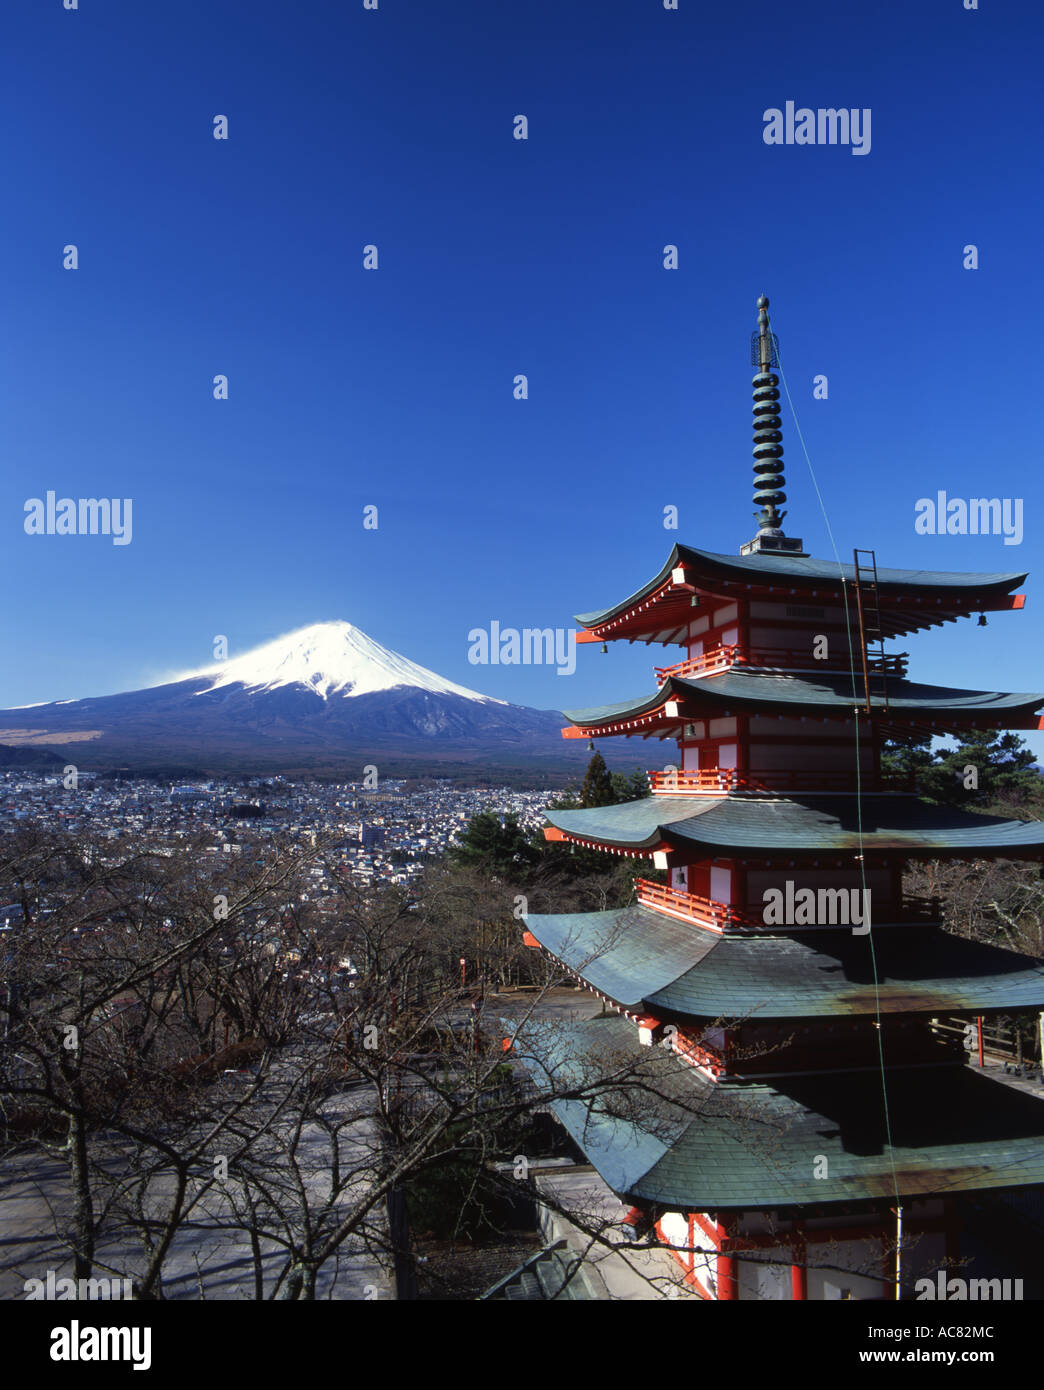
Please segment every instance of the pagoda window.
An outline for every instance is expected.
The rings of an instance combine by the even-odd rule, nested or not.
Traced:
[[[711,881],[710,876],[711,865],[705,861],[700,863],[688,866],[688,886],[687,891],[704,898],[712,897],[710,886]]]
[[[704,742],[692,743],[682,746],[682,768],[695,769],[714,769],[717,765],[717,743]]]
[[[709,895],[712,900],[726,904],[732,904],[732,871],[730,867],[711,865],[709,875]]]

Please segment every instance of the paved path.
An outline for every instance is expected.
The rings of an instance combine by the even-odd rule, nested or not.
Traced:
[[[72,1277],[72,1263],[60,1232],[67,1226],[70,1208],[68,1177],[59,1162],[30,1153],[0,1165],[0,1299],[24,1298],[26,1278],[45,1278],[50,1268],[57,1278]],[[233,1176],[226,1189],[212,1186],[201,1205],[195,1227],[178,1231],[164,1267],[163,1296],[167,1299],[249,1299],[254,1297],[254,1271],[249,1229],[222,1229],[242,1196]],[[389,1267],[358,1240],[348,1240],[319,1273],[316,1297],[342,1300],[391,1299],[396,1295]],[[303,1135],[297,1160],[315,1208],[329,1199],[331,1140],[317,1126],[310,1126]],[[114,1225],[99,1241],[98,1261],[133,1279],[145,1262],[139,1237],[133,1230]],[[375,1137],[371,1120],[364,1115],[352,1122],[346,1108],[352,1100],[337,1096],[330,1104],[340,1108],[349,1121],[339,1140],[342,1172],[365,1166]],[[274,1242],[262,1246],[263,1286],[270,1297],[285,1256]],[[341,1207],[346,1211],[366,1180],[361,1176],[341,1193]],[[162,1186],[156,1193],[157,1206],[164,1196]]]

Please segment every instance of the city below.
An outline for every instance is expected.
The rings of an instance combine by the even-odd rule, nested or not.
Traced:
[[[374,789],[360,781],[330,784],[281,777],[202,780],[182,785],[131,778],[113,781],[78,772],[76,790],[66,789],[62,776],[9,770],[0,775],[0,831],[10,831],[21,824],[66,831],[83,838],[133,842],[134,850],[164,852],[189,841],[205,853],[241,855],[247,845],[278,839],[280,846],[326,847],[325,863],[335,862],[361,886],[383,883],[407,885],[457,840],[475,814],[490,809],[515,816],[523,830],[532,832],[545,824],[543,812],[553,798],[552,791],[519,791],[504,787],[461,789],[437,780],[419,787],[404,780],[384,780]],[[319,905],[328,888],[326,867],[315,866],[313,901]]]

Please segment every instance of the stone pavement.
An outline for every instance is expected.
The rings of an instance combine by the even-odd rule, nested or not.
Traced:
[[[8,1158],[0,1167],[0,1300],[24,1298],[26,1278],[43,1278],[53,1269],[56,1278],[72,1277],[72,1263],[61,1233],[70,1218],[69,1181],[60,1162],[33,1154]],[[176,1233],[164,1267],[163,1298],[175,1300],[240,1300],[254,1298],[254,1265],[248,1229],[222,1229],[239,1194],[232,1176],[227,1192],[211,1187],[195,1224]],[[389,1265],[356,1240],[347,1240],[321,1271],[317,1280],[316,1298],[343,1300],[394,1299],[396,1290]],[[317,1208],[329,1199],[330,1140],[314,1125],[303,1133],[298,1159],[313,1203]],[[99,1242],[97,1275],[113,1270],[132,1279],[145,1262],[139,1236],[127,1227],[111,1229]],[[372,1123],[365,1116],[347,1125],[340,1142],[341,1172],[350,1172],[353,1164],[364,1165],[374,1138]],[[262,1243],[261,1259],[264,1294],[269,1298],[286,1256],[275,1242]],[[340,1206],[346,1210],[361,1189],[361,1181],[342,1191]]]

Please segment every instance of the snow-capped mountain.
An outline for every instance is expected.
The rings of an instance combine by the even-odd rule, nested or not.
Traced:
[[[334,695],[352,697],[405,687],[503,705],[507,702],[487,697],[452,682],[386,648],[345,620],[315,624],[275,639],[239,657],[186,674],[180,680],[213,678],[206,691],[239,684],[249,691],[271,691],[293,685],[304,686],[326,700]]]
[[[50,748],[79,766],[190,767],[242,771],[349,770],[371,761],[387,767],[395,758],[398,776],[429,763],[498,766],[545,764],[559,769],[587,756],[585,743],[561,740],[562,714],[513,705],[456,684],[386,648],[346,621],[314,624],[265,643],[249,652],[144,689],[110,696],[56,702],[0,711],[0,743]]]

